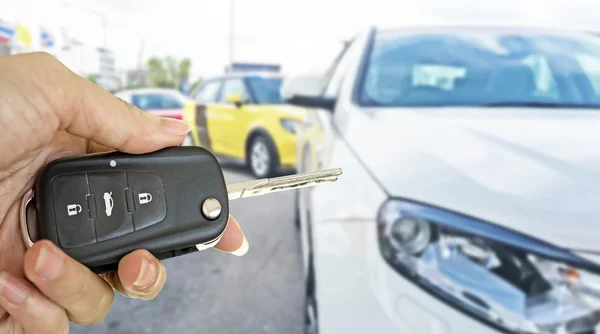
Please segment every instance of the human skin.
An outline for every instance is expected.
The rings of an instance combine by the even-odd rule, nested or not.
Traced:
[[[191,127],[185,122],[157,116],[140,110],[70,71],[55,58],[44,53],[0,57],[0,166],[0,333],[62,334],[68,332],[69,323],[95,325],[105,317],[113,303],[115,290],[129,297],[148,300],[156,297],[164,285],[167,277],[166,270],[156,258],[146,250],[137,250],[124,257],[119,264],[118,271],[98,276],[64,253],[49,240],[37,241],[32,248],[26,249],[22,240],[19,222],[20,204],[22,198],[32,187],[39,170],[50,161],[63,157],[115,150],[135,154],[141,154],[181,144]],[[248,251],[248,243],[238,223],[231,216],[224,234],[214,249],[240,256]]]

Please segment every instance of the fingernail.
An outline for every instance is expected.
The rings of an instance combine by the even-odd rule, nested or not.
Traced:
[[[158,269],[155,263],[149,260],[145,257],[143,257],[140,271],[136,280],[133,285],[138,289],[143,289],[148,287],[153,284],[156,279],[158,275]]]
[[[0,295],[11,303],[16,304],[21,304],[26,300],[30,290],[24,283],[6,273],[7,272],[0,272]]]
[[[180,135],[187,134],[192,128],[190,124],[184,121],[172,118],[162,117],[161,122],[163,129],[167,132],[174,135]]]
[[[243,241],[243,242],[239,249],[238,249],[230,254],[232,254],[236,256],[242,256],[246,254],[248,252],[249,248],[249,244],[244,234]]]
[[[42,246],[38,255],[35,265],[34,270],[37,275],[41,278],[47,280],[53,280],[58,278],[62,274],[63,266],[63,260],[61,256],[46,246]]]

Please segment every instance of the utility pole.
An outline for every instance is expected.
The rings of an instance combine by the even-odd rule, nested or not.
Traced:
[[[230,67],[232,63],[233,64],[234,59],[234,55],[235,33],[235,0],[230,0],[230,15],[229,44],[229,65]]]
[[[138,60],[137,65],[138,69],[142,69],[144,67],[143,60],[143,55],[145,48],[146,41],[149,34],[150,33],[146,33],[142,38],[138,52]]]
[[[90,11],[101,17],[102,21],[103,29],[103,45],[106,50],[108,48],[107,41],[107,19],[106,15],[100,12],[91,10],[93,11]]]

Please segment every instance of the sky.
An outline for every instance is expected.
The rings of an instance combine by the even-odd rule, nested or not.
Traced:
[[[328,66],[341,47],[341,41],[350,37],[370,25],[403,26],[421,22],[466,21],[490,21],[563,26],[579,26],[600,31],[600,0],[508,0],[496,1],[472,0],[207,0],[0,0],[0,19],[20,22],[32,26],[43,26],[61,38],[61,31],[89,45],[103,46],[103,16],[106,20],[107,46],[115,52],[117,68],[121,70],[135,68],[140,57],[144,63],[151,56],[191,57],[192,61],[192,76],[209,76],[221,74],[229,58],[229,32],[233,16],[233,60],[277,63],[282,65],[285,73],[292,74],[321,71]]]

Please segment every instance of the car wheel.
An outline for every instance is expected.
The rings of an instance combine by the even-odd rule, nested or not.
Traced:
[[[299,230],[301,225],[300,208],[300,204],[299,202],[301,194],[300,195],[300,190],[296,190],[295,193],[295,217],[294,222],[296,229],[298,229]]]
[[[255,177],[259,178],[263,178],[272,176],[276,169],[276,155],[274,146],[271,141],[262,135],[257,135],[252,141],[249,147],[248,154],[248,163],[251,170]]]
[[[305,334],[318,334],[318,326],[316,316],[316,303],[314,297],[306,296],[305,317]]]
[[[308,273],[306,277],[306,287],[305,310],[305,334],[318,334],[318,327],[317,304],[315,294],[315,281],[314,268],[312,258],[312,251],[309,256],[309,260]]]
[[[194,146],[194,142],[191,134],[188,134],[180,146]]]

